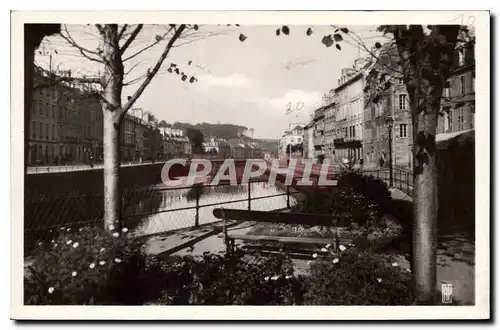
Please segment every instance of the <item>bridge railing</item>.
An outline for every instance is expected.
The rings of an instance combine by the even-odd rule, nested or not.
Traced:
[[[411,196],[413,191],[413,174],[410,170],[406,169],[399,168],[395,168],[393,171],[393,179],[392,186],[402,191]],[[382,180],[389,186],[391,185],[390,180],[390,172],[388,168],[378,169],[362,170],[363,175],[370,175],[374,177]]]

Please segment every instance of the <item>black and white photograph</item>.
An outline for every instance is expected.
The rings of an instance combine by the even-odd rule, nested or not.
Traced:
[[[180,318],[168,309],[174,306],[185,306],[182,318],[232,319],[249,316],[242,310],[221,312],[224,306],[260,307],[251,318],[316,318],[311,306],[326,306],[337,312],[317,309],[317,319],[490,318],[490,286],[490,122],[489,15],[488,11],[452,12],[84,12],[15,12],[11,12],[12,36],[12,75],[11,154],[12,205],[11,268],[12,318]],[[151,313],[131,315],[120,307],[145,306]],[[73,307],[63,314],[55,306]]]

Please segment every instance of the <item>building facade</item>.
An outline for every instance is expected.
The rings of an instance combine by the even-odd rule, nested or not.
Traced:
[[[313,136],[314,130],[314,125],[312,121],[305,126],[304,125],[303,132],[303,157],[307,159],[315,159],[314,150]]]
[[[391,152],[393,165],[408,168],[412,168],[412,134],[411,111],[408,93],[402,77],[397,73],[401,70],[398,65],[399,57],[396,46],[391,43],[386,43],[382,48],[375,62],[370,67],[365,74],[363,139],[364,163],[370,166],[388,166]],[[381,89],[381,85],[390,86]]]
[[[33,89],[33,99],[31,111],[31,119],[30,134],[28,144],[30,149],[28,155],[30,165],[49,165],[64,164],[87,163],[99,161],[102,157],[103,150],[102,145],[103,121],[101,106],[96,92],[90,87],[82,84],[62,82],[57,84],[50,83],[59,76],[70,76],[71,72],[58,72],[58,76],[47,77],[47,74],[35,67],[34,74],[34,81],[42,85],[45,84],[50,87]]]
[[[304,125],[297,125],[291,130],[285,131],[279,142],[279,150],[282,155],[289,155],[292,147],[297,145],[303,143],[304,133]]]
[[[335,120],[334,151],[333,159],[337,162],[343,162],[347,160],[353,161],[357,163],[363,156],[363,121],[364,99],[363,88],[364,90],[364,69],[367,63],[357,60],[353,68],[343,68],[341,77],[338,81],[338,86],[335,90],[337,101],[334,106],[335,107],[334,116]]]
[[[453,65],[450,76],[443,91],[440,115],[438,118],[438,126],[437,131],[438,135],[443,134],[455,133],[474,129],[475,103],[475,66],[474,43],[468,43],[458,47],[455,52]]]
[[[314,159],[324,159],[326,151],[325,150],[325,107],[321,107],[316,109],[314,113],[313,122],[313,138],[312,136],[314,151]]]

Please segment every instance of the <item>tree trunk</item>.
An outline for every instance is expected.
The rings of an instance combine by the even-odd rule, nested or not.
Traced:
[[[434,97],[441,94],[441,88],[437,86],[428,89],[427,94],[428,98],[421,99],[413,98],[416,104],[420,103],[419,110],[415,111],[413,141],[415,150],[414,157],[413,226],[413,269],[415,281],[415,294],[420,304],[434,304],[436,289],[436,277],[437,223],[438,208],[437,193],[437,176],[435,139],[440,97]]]
[[[119,145],[120,129],[119,118],[115,112],[107,110],[103,110],[104,114],[104,135],[103,139],[104,157],[104,225],[107,230],[111,226],[120,226],[119,220],[121,219],[121,197],[119,181],[120,160]]]
[[[110,226],[121,226],[121,194],[119,180],[120,158],[120,123],[122,118],[121,97],[123,82],[123,64],[119,47],[118,26],[115,24],[110,24],[105,26],[102,33],[103,37],[103,41],[102,45],[105,68],[103,76],[104,87],[102,104],[104,125],[103,139],[104,155],[104,226],[106,230],[110,230]]]

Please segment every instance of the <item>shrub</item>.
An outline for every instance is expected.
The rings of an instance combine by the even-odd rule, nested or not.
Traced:
[[[118,236],[118,232],[111,233],[96,227],[89,227],[78,229],[67,227],[61,227],[58,236],[49,242],[39,242],[34,255],[34,261],[27,269],[24,280],[25,304],[55,304],[59,305],[74,304],[78,305],[97,304],[140,304],[139,293],[135,284],[143,266],[143,258],[136,243],[125,235]]]
[[[156,300],[155,304],[165,304],[180,305],[191,304],[198,305],[202,304],[211,305],[293,305],[302,303],[301,279],[293,276],[293,269],[291,261],[286,256],[264,257],[257,253],[245,254],[240,249],[230,255],[221,255],[206,253],[201,257],[184,256],[165,261],[155,258],[148,261],[149,284],[157,289],[161,288],[162,297]]]
[[[304,282],[305,290],[304,303],[308,305],[407,305],[413,303],[411,284],[411,274],[406,270],[391,262],[382,256],[371,253],[360,252],[355,249],[349,249],[324,258],[320,259],[311,264],[311,273]]]

